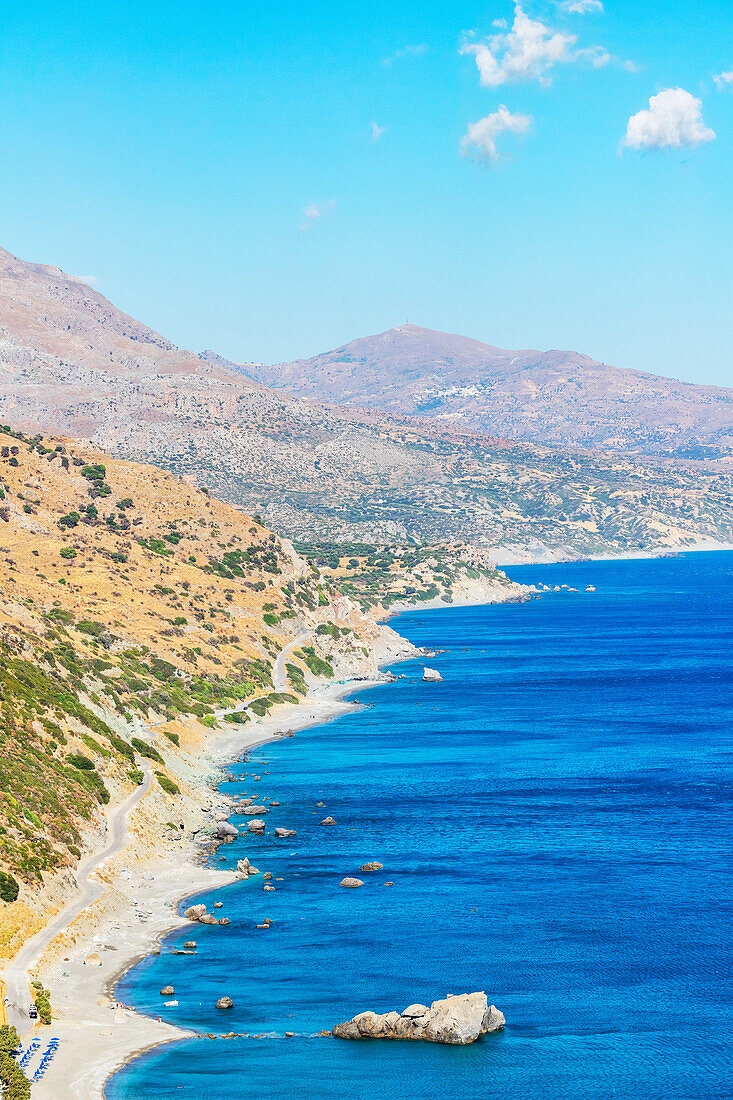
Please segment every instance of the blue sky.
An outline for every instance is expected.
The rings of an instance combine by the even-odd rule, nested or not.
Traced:
[[[525,3],[523,15],[535,25],[517,27],[512,3],[427,0],[285,3],[47,2],[3,3],[0,55],[0,244],[26,259],[57,264],[73,274],[89,276],[113,302],[185,347],[214,349],[237,360],[275,361],[312,354],[406,321],[472,336],[505,347],[572,348],[606,362],[701,381],[733,385],[733,81],[713,77],[733,71],[733,11],[728,0],[619,0]]]

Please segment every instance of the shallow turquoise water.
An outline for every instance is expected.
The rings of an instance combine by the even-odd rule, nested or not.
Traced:
[[[598,587],[597,593],[555,593],[522,605],[410,613],[395,621],[416,644],[448,649],[427,663],[444,673],[444,684],[421,684],[419,663],[397,667],[410,678],[358,695],[366,709],[264,748],[245,769],[264,778],[230,785],[282,802],[266,820],[298,829],[297,841],[245,838],[220,850],[232,861],[246,854],[283,881],[268,895],[257,878],[200,898],[223,901],[229,928],[196,927],[197,957],[172,956],[168,951],[192,934],[178,933],[121,982],[119,999],[199,1030],[269,1033],[266,1039],[193,1040],[149,1054],[115,1077],[107,1089],[111,1100],[181,1097],[341,1100],[460,1098],[706,1100],[733,1096],[731,955],[733,803],[731,785],[733,553],[658,560],[531,567],[509,570],[519,580]],[[507,1015],[506,1031],[464,1049],[421,1044],[332,1041],[313,1034],[368,1007],[383,1010],[481,988]],[[338,888],[340,878],[375,858],[386,866],[357,892]],[[172,982],[180,1008],[163,1010],[159,989]],[[213,1004],[227,992],[236,1006],[224,1015]],[[332,830],[316,824],[328,812],[338,821]],[[267,915],[276,922],[267,933],[255,927]]]

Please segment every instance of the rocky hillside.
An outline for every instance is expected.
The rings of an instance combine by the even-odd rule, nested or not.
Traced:
[[[310,681],[372,669],[398,647],[396,634],[366,618],[286,542],[252,519],[167,472],[114,459],[95,449],[63,439],[27,437],[6,428],[0,431],[0,897],[0,950],[3,955],[41,918],[36,903],[41,885],[64,874],[103,835],[103,807],[122,798],[140,783],[148,761],[154,772],[153,804],[162,823],[186,817],[186,769],[226,710],[243,722],[304,694]],[[275,667],[278,654],[296,638],[300,643],[289,656],[280,680]]]
[[[355,340],[338,349],[312,358],[275,366],[246,366],[247,374],[269,385],[312,400],[374,408],[390,414],[415,414],[501,436],[568,448],[585,448],[706,457],[733,453],[733,389],[689,384],[633,370],[618,369],[575,352],[526,350],[508,351],[464,337],[407,325],[373,336]]]
[[[24,430],[86,437],[106,451],[189,475],[219,496],[263,518],[280,533],[308,542],[433,543],[477,542],[491,553],[533,547],[559,557],[683,547],[701,540],[733,540],[733,484],[727,472],[678,461],[652,464],[624,456],[566,452],[459,431],[442,421],[331,409],[252,382],[211,352],[202,358],[175,348],[162,337],[118,311],[97,292],[55,268],[28,264],[0,251],[0,418]]]

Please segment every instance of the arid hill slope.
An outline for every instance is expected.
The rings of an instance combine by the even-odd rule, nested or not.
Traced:
[[[308,542],[478,542],[490,550],[538,545],[560,555],[609,553],[685,546],[702,539],[733,539],[733,488],[729,474],[677,462],[654,466],[619,455],[572,453],[463,432],[443,422],[326,407],[273,390],[247,379],[210,352],[203,359],[183,351],[118,311],[98,293],[54,268],[31,265],[0,251],[0,420],[26,430],[86,437],[106,451],[192,475],[219,496],[262,517],[280,533]]]
[[[312,358],[274,366],[250,366],[243,368],[254,379],[310,400],[374,408],[389,414],[415,414],[501,436],[569,448],[586,447],[652,454],[676,453],[699,457],[733,452],[733,389],[689,384],[633,370],[621,370],[571,351],[504,350],[461,336],[408,325],[354,341],[338,349]]]
[[[186,821],[190,759],[224,711],[246,706],[259,715],[306,692],[306,684],[320,676],[372,670],[398,640],[390,629],[376,624],[336,591],[285,542],[254,520],[167,472],[110,458],[94,448],[63,439],[31,439],[0,430],[0,955],[5,954],[43,917],[38,908],[39,889],[59,879],[61,895],[71,884],[64,874],[102,834],[101,806],[126,796],[142,780],[141,763],[149,758],[157,775],[146,806],[161,823]],[[300,636],[303,640],[288,659],[285,691],[275,686],[273,665],[283,647]]]

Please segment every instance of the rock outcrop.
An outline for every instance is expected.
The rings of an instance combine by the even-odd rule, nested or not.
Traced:
[[[319,822],[323,826],[333,826],[337,824],[334,818],[329,816]]]
[[[243,859],[237,861],[236,868],[237,877],[246,878],[260,874],[259,869],[252,865],[247,856]]]
[[[334,1037],[348,1039],[378,1038],[416,1040],[462,1045],[474,1042],[482,1035],[503,1029],[506,1017],[493,1005],[489,1005],[485,992],[475,992],[470,994],[450,995],[444,999],[434,1001],[430,1007],[418,1003],[408,1006],[401,1014],[394,1011],[380,1014],[370,1011],[362,1012],[349,1021],[336,1025],[331,1032]]]
[[[248,822],[248,829],[250,833],[263,834],[265,830],[266,825],[265,821],[260,818],[254,818]]]
[[[282,838],[293,837],[297,836],[297,831],[295,830],[282,827],[277,827],[274,831],[276,837]]]
[[[347,876],[341,880],[340,885],[341,887],[355,888],[363,886],[364,884],[362,880],[352,877]]]
[[[424,668],[422,679],[423,681],[432,682],[442,682],[443,678],[440,673],[436,670],[425,667]]]
[[[364,864],[359,868],[360,872],[373,872],[378,871],[383,869],[383,863],[376,861],[368,862]]]
[[[216,1007],[219,1009],[229,1009],[233,1008],[233,1000],[228,996],[222,996],[216,1003]]]

